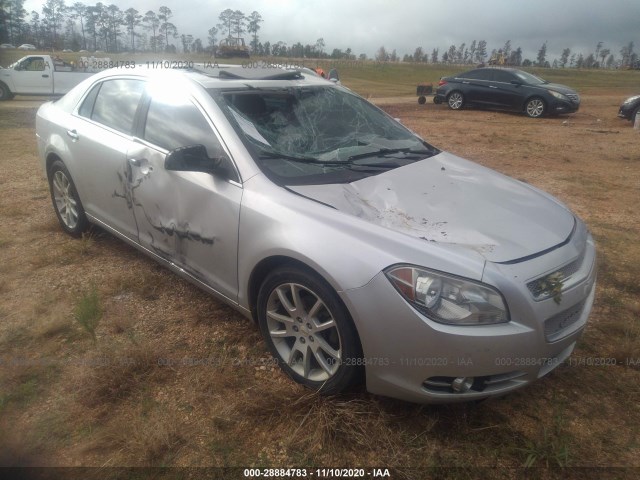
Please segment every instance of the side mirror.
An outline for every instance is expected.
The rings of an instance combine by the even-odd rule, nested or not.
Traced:
[[[209,158],[205,145],[195,145],[191,146],[180,147],[173,150],[168,154],[165,160],[165,170],[177,171],[200,172],[214,174],[223,171],[223,158]]]

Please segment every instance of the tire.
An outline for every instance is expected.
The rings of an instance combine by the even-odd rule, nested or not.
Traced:
[[[7,86],[7,85],[2,82],[0,82],[0,101],[11,100],[14,96],[11,92]]]
[[[539,118],[543,116],[546,112],[546,106],[545,101],[538,97],[534,97],[526,101],[524,110],[527,115],[531,118]]]
[[[447,102],[450,108],[454,110],[459,110],[463,108],[464,104],[464,96],[461,92],[457,91],[452,91],[447,97]]]
[[[66,167],[62,161],[56,160],[51,166],[48,173],[50,191],[53,207],[61,226],[65,232],[73,236],[77,237],[87,230],[89,224],[75,186],[71,177]]]
[[[640,106],[639,106],[635,108],[631,114],[630,118],[628,119],[630,120],[632,124],[634,124],[636,116],[637,115],[640,113]]]
[[[261,332],[271,352],[283,371],[295,381],[324,395],[337,394],[357,382],[363,368],[357,366],[362,355],[356,330],[348,313],[336,293],[321,277],[295,267],[282,267],[269,274],[260,288],[257,304],[258,321]]]
[[[426,97],[424,96],[419,96],[418,99],[418,104],[422,105],[426,103]]]

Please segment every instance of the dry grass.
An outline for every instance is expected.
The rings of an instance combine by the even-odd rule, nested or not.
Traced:
[[[616,358],[617,366],[567,364],[525,390],[477,405],[419,406],[372,396],[360,389],[336,398],[318,397],[295,385],[274,366],[255,325],[99,229],[81,240],[70,239],[57,226],[44,180],[40,178],[33,137],[33,109],[20,107],[19,101],[0,104],[0,170],[12,173],[0,179],[0,219],[5,227],[0,246],[0,432],[20,432],[12,437],[0,436],[0,465],[273,466],[369,466],[410,467],[420,469],[393,478],[424,478],[424,471],[438,478],[474,478],[473,472],[492,478],[521,478],[526,462],[539,466],[561,463],[574,467],[640,466],[640,373],[639,328],[640,224],[637,209],[640,163],[639,136],[628,124],[615,118],[618,96],[585,95],[581,112],[568,118],[532,120],[516,115],[474,110],[454,113],[442,106],[395,103],[384,108],[435,145],[545,189],[563,200],[588,223],[597,241],[600,263],[596,305],[589,325],[573,358]],[[95,344],[73,317],[77,303],[91,286],[95,285],[102,317],[94,326]],[[574,471],[534,470],[533,477],[573,477]],[[26,167],[15,170],[16,158]]]
[[[88,355],[79,361],[76,389],[80,402],[84,405],[90,407],[98,407],[109,406],[119,403],[140,392],[151,381],[161,379],[164,371],[158,361],[159,356],[151,348],[143,346],[119,345],[115,344],[106,348],[102,347],[92,355]]]

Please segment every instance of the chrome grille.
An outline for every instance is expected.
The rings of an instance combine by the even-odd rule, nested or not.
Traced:
[[[551,273],[534,280],[527,283],[527,287],[536,300],[541,300],[549,297],[551,294],[545,291],[544,287],[545,281],[549,275],[552,275],[558,272],[561,273],[563,283],[572,277],[575,273],[579,271],[584,260],[585,252],[584,250],[577,259]]]
[[[576,103],[577,103],[581,100],[580,99],[579,95],[575,94],[565,94],[570,100]]]

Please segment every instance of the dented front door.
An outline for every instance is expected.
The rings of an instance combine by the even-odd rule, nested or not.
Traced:
[[[141,244],[158,255],[182,268],[191,275],[231,299],[236,300],[237,282],[237,257],[238,227],[242,187],[207,173],[167,171],[164,167],[165,154],[149,146],[138,144],[127,154],[132,173],[133,210],[138,230],[138,237]]]
[[[127,162],[131,172],[131,187],[133,208],[140,244],[183,269],[193,277],[235,301],[237,296],[237,253],[239,216],[242,188],[238,182],[208,173],[169,171],[165,169],[165,159],[168,152],[176,148],[199,144],[205,146],[210,157],[215,158],[226,154],[210,122],[200,107],[187,97],[183,98],[174,90],[169,92],[151,90],[145,125],[134,145],[127,153]]]

